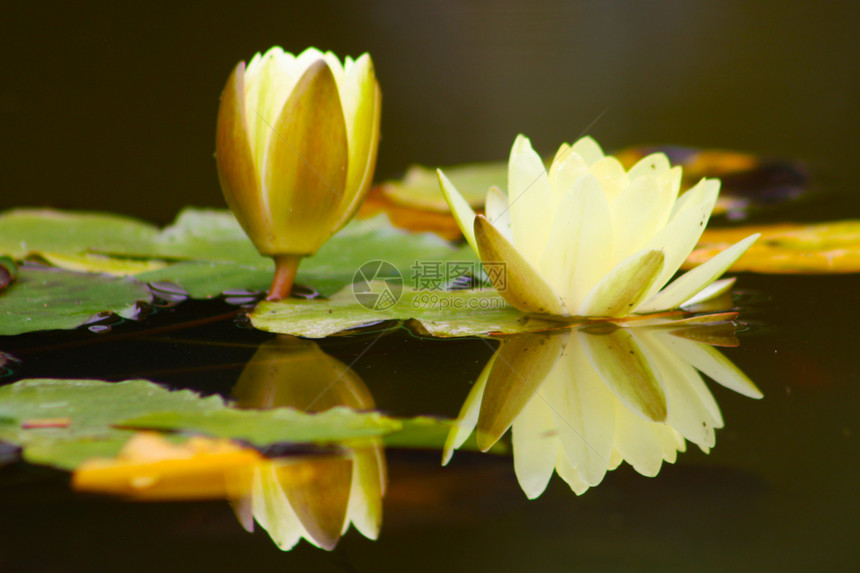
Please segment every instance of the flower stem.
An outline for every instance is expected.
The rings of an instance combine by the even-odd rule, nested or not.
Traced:
[[[302,259],[302,255],[287,254],[285,255],[276,255],[273,257],[275,264],[275,273],[266,301],[279,301],[289,296],[296,276],[298,267]]]

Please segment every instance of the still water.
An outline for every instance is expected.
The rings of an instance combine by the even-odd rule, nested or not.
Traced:
[[[764,214],[766,220],[822,220],[860,215],[855,178],[858,87],[858,6],[851,2],[579,3],[442,2],[417,6],[372,2],[350,11],[337,4],[286,3],[241,11],[224,6],[126,8],[109,4],[89,12],[16,7],[5,21],[17,24],[4,53],[16,82],[0,84],[0,114],[11,135],[5,138],[1,206],[38,205],[117,211],[164,223],[186,204],[221,206],[212,153],[217,96],[234,62],[276,43],[295,51],[311,44],[345,53],[372,51],[385,98],[378,178],[396,177],[413,161],[434,165],[503,158],[516,134],[524,131],[544,153],[587,129],[610,149],[640,142],[722,147],[803,160],[809,167],[812,188],[823,193],[814,201]],[[724,421],[710,455],[691,444],[652,479],[623,464],[579,497],[555,474],[540,498],[529,500],[517,480],[511,456],[458,451],[444,468],[441,452],[388,449],[383,453],[388,475],[379,540],[369,541],[352,527],[330,553],[300,541],[292,551],[281,553],[264,531],[244,532],[227,502],[130,503],[70,493],[66,474],[20,464],[0,469],[0,571],[162,570],[437,571],[700,570],[850,571],[860,566],[856,540],[860,377],[853,326],[860,321],[857,276],[770,276],[741,273],[733,302],[740,315],[739,346],[720,349],[765,395],[756,401],[707,381]],[[31,377],[146,378],[175,387],[231,396],[246,364],[271,335],[247,328],[234,307],[218,300],[183,304],[101,332],[46,333],[3,338],[0,349],[22,359],[3,383]],[[497,346],[478,339],[429,340],[401,328],[383,336],[361,335],[320,340],[321,352],[351,367],[381,411],[398,416],[456,416]]]

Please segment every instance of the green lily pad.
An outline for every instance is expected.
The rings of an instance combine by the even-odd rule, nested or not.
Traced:
[[[17,278],[18,272],[18,267],[13,258],[6,256],[0,256],[0,290],[6,288],[13,281]]]
[[[448,212],[449,208],[440,189],[436,169],[412,164],[402,180],[384,182],[381,186],[383,193],[395,202],[411,207],[439,212]],[[443,171],[473,208],[482,208],[489,188],[495,186],[504,190],[507,181],[508,167],[507,162],[491,162],[462,165],[442,168]]]
[[[202,398],[190,391],[171,392],[147,380],[133,380],[116,383],[93,380],[31,379],[0,387],[0,440],[23,446],[23,458],[32,463],[50,465],[71,470],[87,458],[95,456],[114,456],[133,432],[117,429],[111,426],[124,419],[164,410],[197,411],[223,407],[223,401],[217,397]],[[55,427],[25,427],[42,425]]]
[[[203,398],[188,390],[170,391],[148,380],[130,380],[114,383],[96,380],[30,379],[0,387],[0,441],[22,446],[25,461],[71,470],[90,457],[115,457],[128,438],[140,429],[202,434],[246,441],[261,447],[280,442],[316,444],[346,443],[371,437],[385,437],[388,444],[403,447],[441,448],[453,421],[426,417],[407,419],[389,417],[374,411],[362,412],[339,406],[319,413],[306,413],[290,408],[276,408],[264,410],[234,409],[217,396]]]
[[[260,447],[282,442],[305,443],[323,443],[372,437],[397,431],[402,427],[401,422],[377,412],[358,412],[346,407],[337,407],[318,413],[306,413],[290,408],[278,408],[266,410],[220,409],[204,412],[168,412],[156,413],[123,421],[121,425],[135,428],[167,431],[180,430],[203,434],[214,437],[244,440]]]
[[[185,208],[173,224],[160,231],[154,226],[129,218],[107,215],[39,210],[16,210],[0,215],[0,252],[6,251],[18,258],[37,255],[59,267],[77,271],[104,272],[120,275],[132,273],[142,282],[170,281],[183,288],[194,298],[208,298],[229,290],[266,290],[271,279],[273,266],[270,259],[259,255],[231,213],[226,210]],[[384,260],[397,267],[407,281],[413,280],[410,271],[417,260],[438,262],[461,261],[475,264],[477,260],[471,250],[457,247],[435,235],[410,233],[394,228],[383,215],[372,219],[353,221],[327,242],[317,254],[303,260],[296,281],[329,296],[352,282],[355,274],[364,263],[375,260]]]
[[[43,209],[17,209],[0,214],[0,251],[19,259],[34,253],[82,254],[90,252],[113,253],[132,253],[136,246],[147,244],[154,240],[159,232],[158,227],[132,218],[104,213],[68,212]]]
[[[102,275],[73,273],[49,268],[34,268],[22,267],[15,283],[3,290],[0,296],[0,335],[14,335],[31,331],[61,329],[73,329],[87,322],[97,314],[111,312],[126,318],[132,318],[137,314],[137,301],[148,303],[152,301],[152,294],[145,285],[130,278],[118,278]]]
[[[372,325],[384,321],[414,321],[414,326],[421,332],[440,337],[475,336],[512,333],[551,329],[569,325],[527,316],[509,305],[492,289],[480,289],[449,291],[429,291],[407,287],[403,289],[396,303],[387,307],[384,301],[385,283],[375,282],[370,290],[379,293],[377,310],[368,306],[373,302],[363,298],[364,305],[355,297],[351,286],[343,289],[327,300],[312,300],[290,299],[278,302],[261,302],[249,317],[256,328],[266,331],[310,338],[319,338]]]

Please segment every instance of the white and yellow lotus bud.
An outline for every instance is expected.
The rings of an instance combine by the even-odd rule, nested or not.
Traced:
[[[242,61],[234,69],[223,92],[217,120],[216,160],[220,182],[227,203],[260,253],[275,258],[276,274],[269,297],[274,300],[288,296],[301,257],[314,254],[325,241],[348,222],[360,205],[372,182],[379,139],[381,96],[370,56],[365,54],[354,60],[348,57],[342,63],[334,54],[310,48],[296,56],[276,47],[255,56],[247,66]]]

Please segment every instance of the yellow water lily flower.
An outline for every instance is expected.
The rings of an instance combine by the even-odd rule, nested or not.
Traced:
[[[227,203],[260,253],[275,258],[276,274],[269,297],[274,300],[288,296],[301,258],[312,254],[354,215],[369,188],[374,173],[379,137],[381,94],[370,57],[367,53],[354,60],[348,57],[342,63],[334,54],[310,48],[295,56],[275,46],[264,54],[256,54],[247,66],[242,61],[234,69],[223,92],[217,120],[216,160],[220,182]]]
[[[524,312],[563,316],[623,317],[632,313],[646,313],[678,308],[691,299],[703,300],[725,285],[713,282],[758,238],[757,234],[746,238],[666,286],[693,248],[706,226],[719,192],[720,180],[705,178],[679,198],[681,166],[671,167],[664,153],[649,154],[627,172],[614,157],[606,156],[594,140],[586,136],[572,145],[561,145],[548,171],[526,137],[519,135],[514,143],[509,160],[507,194],[493,186],[488,192],[483,216],[476,214],[441,170],[438,174],[442,191],[465,237],[484,263],[505,263],[505,273],[488,272],[490,279],[508,303]]]

